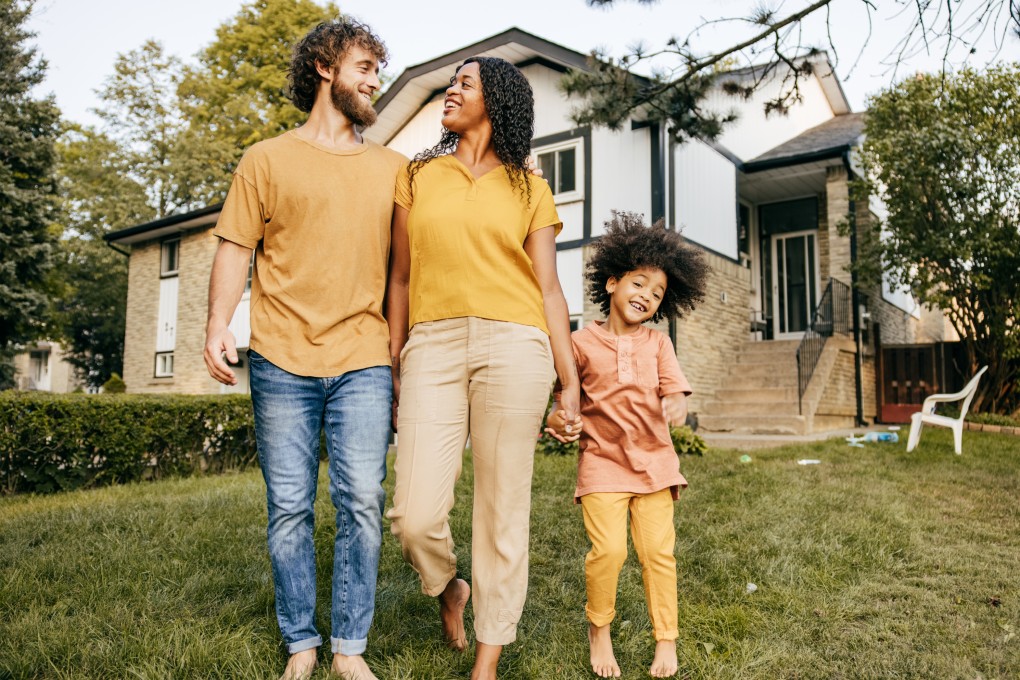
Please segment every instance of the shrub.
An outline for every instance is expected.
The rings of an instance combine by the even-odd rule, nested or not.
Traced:
[[[112,373],[110,377],[102,386],[102,392],[109,394],[121,394],[126,392],[126,384],[118,373]]]
[[[86,395],[0,392],[0,493],[49,492],[140,480],[246,468],[257,460],[250,398],[245,395],[202,396],[159,395]]]

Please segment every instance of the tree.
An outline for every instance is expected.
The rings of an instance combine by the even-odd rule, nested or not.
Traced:
[[[907,286],[921,303],[941,307],[960,336],[970,361],[968,372],[972,375],[983,364],[991,366],[974,404],[976,409],[1009,413],[1020,411],[1020,392],[1015,385],[1020,375],[1020,66],[1011,64],[982,72],[966,69],[951,77],[927,75],[908,79],[870,99],[861,158],[866,174],[854,189],[859,198],[871,192],[883,197],[889,216],[861,241],[875,252],[860,257],[862,278],[875,282],[880,273],[866,263],[878,263],[897,284]]]
[[[60,222],[66,228],[57,255],[63,288],[52,309],[54,325],[66,345],[66,357],[90,387],[100,387],[112,374],[122,372],[123,348],[126,312],[127,258],[108,247],[101,237],[112,230],[151,220],[156,212],[148,203],[146,187],[132,177],[132,167],[135,157],[103,133],[76,125],[69,125],[59,139],[57,145],[58,163],[56,168],[60,200]]]
[[[30,89],[42,81],[46,63],[36,56],[36,49],[25,44],[32,35],[24,27],[35,0],[0,0],[0,250],[3,254],[0,263],[0,388],[10,386],[13,377],[10,359],[16,345],[38,337],[43,331],[40,322],[47,300],[48,274],[54,237],[50,229],[53,191],[52,171],[59,113],[52,97],[33,99]]]
[[[202,169],[195,191],[205,203],[214,203],[224,198],[232,172],[244,150],[258,141],[272,137],[297,126],[306,118],[286,97],[286,81],[293,45],[303,37],[313,25],[336,17],[340,12],[334,3],[328,3],[324,8],[311,0],[255,0],[243,6],[237,14],[218,28],[215,40],[199,54],[199,67],[187,69],[180,86],[181,105],[189,125],[181,146],[192,154],[189,159],[180,159]]]
[[[830,8],[838,0],[812,0],[807,6],[785,15],[782,2],[757,2],[749,16],[705,19],[685,37],[673,37],[661,48],[650,49],[640,42],[617,59],[598,49],[592,52],[587,71],[569,71],[562,80],[563,91],[582,100],[573,115],[578,124],[603,125],[615,130],[635,114],[665,121],[670,132],[678,142],[690,137],[714,139],[733,118],[731,113],[712,110],[702,105],[710,85],[720,69],[747,66],[753,77],[748,84],[724,83],[722,88],[731,95],[749,97],[760,85],[778,79],[781,85],[776,96],[764,102],[766,113],[783,113],[800,100],[799,83],[816,68],[810,59],[825,48],[838,66],[839,52],[831,39],[840,29],[831,25]],[[881,3],[881,8],[871,0],[844,0],[840,3],[855,3],[871,22],[874,14],[885,20],[891,14],[915,11],[909,31],[894,45],[888,48],[888,60],[894,66],[922,51],[941,51],[946,66],[951,53],[970,50],[972,43],[990,30],[1000,31],[999,39],[1004,41],[1011,21],[1015,32],[1020,32],[1020,0],[921,0],[910,2]],[[709,52],[699,48],[697,41],[707,28],[721,24],[729,26],[745,36],[730,46]],[[827,34],[822,41],[809,41],[802,24],[816,15],[824,15]],[[611,7],[617,0],[585,0],[590,7]],[[645,67],[653,68],[647,77],[639,78],[633,75]],[[635,0],[641,4],[654,5],[658,0]],[[869,37],[865,37],[861,50],[868,47]]]

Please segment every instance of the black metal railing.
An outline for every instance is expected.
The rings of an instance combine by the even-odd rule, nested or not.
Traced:
[[[852,333],[853,325],[851,288],[839,280],[830,278],[819,303],[814,312],[809,327],[805,332],[796,352],[798,375],[798,403],[799,413],[803,414],[802,400],[813,373],[821,356],[827,338],[836,333],[847,335]]]

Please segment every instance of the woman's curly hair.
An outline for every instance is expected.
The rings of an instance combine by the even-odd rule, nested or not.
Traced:
[[[320,23],[295,45],[289,69],[287,94],[297,108],[306,113],[311,112],[321,78],[316,69],[317,63],[333,68],[337,67],[352,46],[359,46],[377,58],[382,68],[388,60],[388,51],[381,39],[366,25],[350,17],[341,16],[333,20]]]
[[[497,156],[505,168],[512,186],[526,195],[529,203],[531,198],[531,181],[527,163],[534,131],[534,96],[529,81],[517,67],[505,60],[493,57],[475,56],[465,60],[457,70],[470,63],[478,63],[485,109],[493,129],[492,143]],[[433,147],[417,154],[409,165],[409,176],[412,194],[414,177],[422,167],[435,158],[452,153],[457,147],[459,135],[444,128],[439,142]]]
[[[629,272],[646,267],[661,269],[667,277],[667,286],[658,310],[650,319],[654,322],[670,316],[682,316],[691,311],[704,298],[709,268],[700,250],[690,244],[677,232],[666,229],[661,219],[650,227],[646,227],[641,214],[613,211],[613,218],[605,222],[606,230],[603,236],[593,243],[594,252],[586,267],[585,275],[589,297],[608,318],[612,297],[605,288],[610,277],[619,279]]]

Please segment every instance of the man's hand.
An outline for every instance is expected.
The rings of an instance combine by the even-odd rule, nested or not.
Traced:
[[[670,425],[678,427],[685,424],[688,411],[687,399],[685,394],[681,393],[676,393],[667,395],[662,398],[662,405],[663,413]]]
[[[237,378],[233,371],[229,368],[228,363],[234,365],[239,364],[235,337],[228,328],[225,327],[215,332],[211,331],[207,337],[204,353],[204,359],[209,373],[214,379],[223,384],[232,386],[237,384]]]

